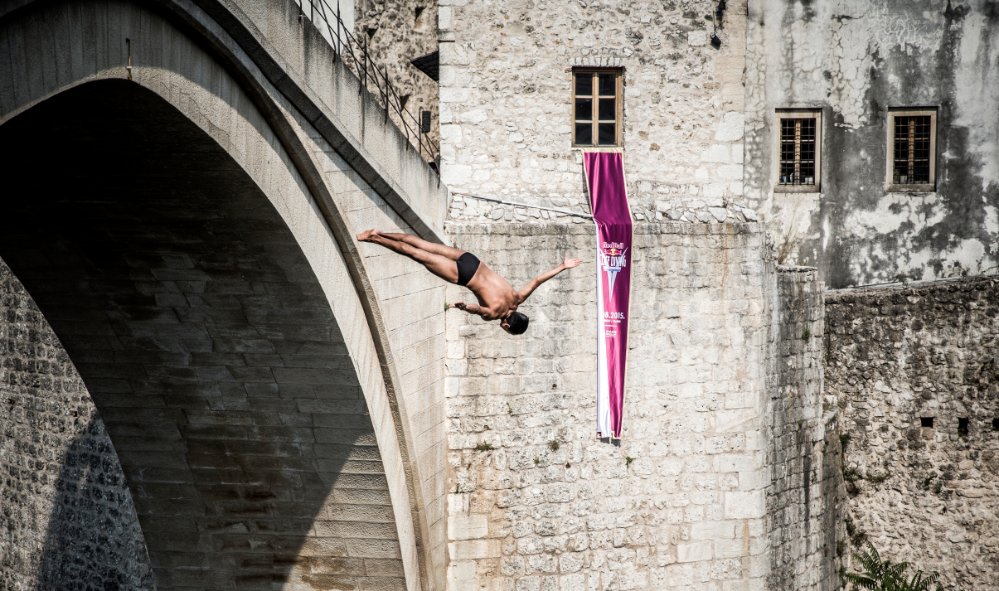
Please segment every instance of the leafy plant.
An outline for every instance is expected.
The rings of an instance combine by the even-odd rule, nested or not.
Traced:
[[[853,555],[863,569],[862,573],[847,572],[843,575],[847,580],[862,589],[873,591],[943,591],[943,587],[939,582],[939,576],[937,572],[925,573],[920,570],[915,570],[911,577],[907,577],[907,571],[910,565],[906,562],[894,563],[881,557],[874,546],[868,541],[866,549],[862,552]]]
[[[474,449],[477,451],[491,451],[495,449],[493,445],[488,442],[483,441],[476,445]]]

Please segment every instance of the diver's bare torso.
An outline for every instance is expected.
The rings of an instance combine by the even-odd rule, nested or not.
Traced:
[[[481,310],[478,314],[485,320],[493,320],[505,318],[512,312],[516,310],[519,304],[523,301],[507,280],[490,268],[484,263],[480,262],[479,266],[472,278],[465,287],[473,292],[479,303]]]

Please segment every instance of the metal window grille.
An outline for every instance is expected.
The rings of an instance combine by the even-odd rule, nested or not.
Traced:
[[[780,155],[778,184],[783,185],[816,185],[816,150],[817,126],[815,118],[781,118],[780,123]]]
[[[895,116],[893,146],[893,183],[898,185],[931,183],[930,168],[931,118],[928,114],[915,116]]]

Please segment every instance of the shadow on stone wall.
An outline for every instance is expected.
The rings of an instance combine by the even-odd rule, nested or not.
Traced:
[[[841,476],[835,407],[824,405],[822,381],[823,288],[814,269],[799,267],[781,267],[777,273],[776,308],[771,327],[771,390],[766,415],[768,419],[768,462],[770,481],[767,491],[767,528],[770,546],[771,571],[768,576],[768,590],[827,591],[839,588],[837,544],[839,533],[838,514]]]
[[[56,495],[48,524],[38,575],[38,588],[51,590],[68,588],[91,589],[155,589],[145,544],[119,462],[101,421],[95,412],[83,432],[73,439],[67,450],[55,487]]]

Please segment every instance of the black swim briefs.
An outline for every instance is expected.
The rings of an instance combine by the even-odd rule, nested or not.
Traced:
[[[457,284],[465,287],[475,274],[480,264],[479,259],[474,255],[468,252],[463,252],[456,261],[458,273],[458,277]]]

